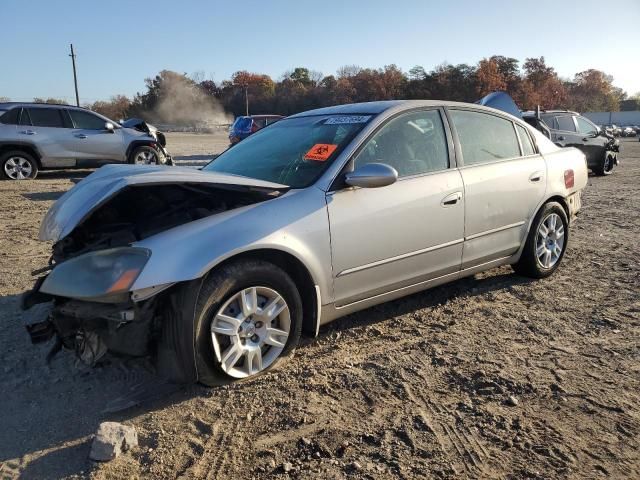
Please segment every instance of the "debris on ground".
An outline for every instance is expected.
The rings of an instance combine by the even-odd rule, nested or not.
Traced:
[[[137,430],[133,427],[114,422],[102,422],[93,440],[89,458],[95,461],[109,461],[118,457],[122,451],[126,451],[130,449],[138,446]]]

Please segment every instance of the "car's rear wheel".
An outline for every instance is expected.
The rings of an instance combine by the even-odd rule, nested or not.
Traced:
[[[27,153],[22,151],[10,151],[0,156],[0,171],[3,178],[11,180],[23,180],[36,178],[38,171],[38,165],[35,159]]]
[[[600,165],[593,171],[599,176],[604,176],[609,175],[613,172],[615,161],[612,155],[606,152],[602,159]]]
[[[159,153],[154,148],[147,146],[142,146],[135,149],[132,153],[130,157],[130,163],[138,165],[157,165],[161,163],[159,160]]]
[[[277,366],[282,360],[291,356],[300,338],[302,322],[302,302],[294,282],[282,269],[268,262],[253,260],[246,260],[228,264],[213,272],[204,283],[198,298],[196,311],[195,346],[196,363],[199,381],[208,385],[217,385],[224,379],[241,379],[254,376]]]
[[[543,206],[534,219],[520,259],[513,267],[517,273],[534,278],[543,278],[549,276],[559,267],[567,246],[569,235],[569,221],[564,209],[558,202],[549,202]]]

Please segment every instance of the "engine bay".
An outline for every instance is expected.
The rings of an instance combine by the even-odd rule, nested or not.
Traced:
[[[98,207],[68,235],[53,245],[52,263],[59,263],[65,260],[91,251],[124,246],[178,226],[226,211],[260,202],[279,195],[279,192],[250,189],[239,186],[190,184],[154,184],[128,187]]]

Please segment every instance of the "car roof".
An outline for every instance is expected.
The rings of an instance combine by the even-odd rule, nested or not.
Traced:
[[[4,110],[16,107],[61,107],[78,110],[85,110],[89,111],[88,109],[71,105],[63,104],[46,103],[26,102],[5,102],[0,104],[0,109]]]
[[[264,118],[284,118],[284,116],[275,114],[260,114],[256,115],[242,115],[235,118],[243,118],[254,119],[259,118],[257,119]]]
[[[438,100],[387,100],[381,101],[347,104],[321,108],[299,113],[286,118],[291,118],[322,115],[376,115],[389,110],[403,110],[418,107],[434,107],[447,106],[452,107],[461,106],[472,107],[479,110],[483,110],[505,114],[505,112],[488,107],[482,106],[478,104]]]
[[[561,113],[565,114],[580,115],[580,113],[578,112],[567,110],[561,110],[557,109],[555,110],[540,110],[540,114],[557,114]],[[522,112],[522,115],[528,117],[537,115],[535,111],[529,110],[531,111],[526,111]]]

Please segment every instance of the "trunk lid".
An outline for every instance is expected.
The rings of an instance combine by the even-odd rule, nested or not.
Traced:
[[[93,211],[125,188],[139,185],[168,184],[205,184],[260,191],[285,191],[290,188],[284,185],[255,179],[216,172],[207,172],[195,169],[175,167],[128,165],[106,165],[101,168],[80,182],[58,199],[44,217],[40,228],[39,239],[45,241],[58,241],[68,235]]]

